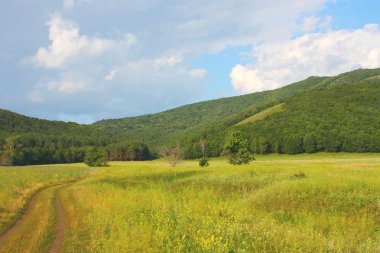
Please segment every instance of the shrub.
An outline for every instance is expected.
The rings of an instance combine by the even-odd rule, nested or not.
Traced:
[[[293,175],[292,178],[295,179],[301,179],[306,178],[306,174],[303,172],[299,171],[299,172]]]
[[[103,167],[108,166],[107,159],[107,154],[105,150],[100,148],[94,147],[90,148],[86,151],[86,152],[84,160],[84,163],[91,167]]]
[[[204,167],[210,166],[209,165],[209,163],[207,158],[204,157],[200,159],[199,162],[199,166]]]

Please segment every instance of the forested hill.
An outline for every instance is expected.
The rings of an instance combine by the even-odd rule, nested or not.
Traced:
[[[258,152],[270,152],[295,153],[323,151],[334,152],[344,151],[349,152],[380,152],[380,75],[375,77],[353,82],[333,82],[325,89],[308,91],[287,101],[282,111],[271,115],[265,119],[248,124],[238,126],[244,133],[248,133],[252,146],[252,150]]]
[[[104,131],[91,126],[68,122],[43,120],[35,118],[28,117],[5,110],[0,110],[0,165],[21,165],[38,164],[61,163],[83,162],[86,151],[91,147],[96,147],[107,150],[108,160],[137,160],[150,159],[151,155],[146,145],[115,137],[108,135]]]
[[[52,121],[39,119],[25,116],[6,110],[0,109],[0,133],[22,133],[29,132],[52,133],[56,134],[61,133],[67,131],[75,131],[79,132],[84,130],[88,130],[86,126],[75,123],[68,123],[60,121]]]
[[[125,138],[133,139],[156,146],[178,141],[187,136],[194,133],[216,125],[231,126],[239,120],[265,109],[280,103],[288,98],[311,89],[325,87],[329,78],[325,77],[311,77],[306,80],[289,85],[280,89],[233,97],[217,99],[183,106],[163,112],[154,114],[118,119],[104,120],[94,123],[93,126],[105,130],[109,134],[121,136]]]
[[[332,77],[310,77],[305,80],[275,90],[202,102],[184,106],[160,113],[128,118],[98,121],[93,125],[99,129],[103,129],[108,133],[133,139],[159,147],[165,144],[176,142],[184,139],[195,138],[201,134],[206,135],[205,130],[216,127],[220,130],[229,128],[238,122],[255,114],[271,107],[285,102],[289,103],[301,95],[313,90],[328,90],[334,87],[340,87],[344,95],[346,84],[353,84],[372,82],[378,83],[380,73],[380,69],[366,70],[361,69]],[[367,93],[363,94],[359,98],[355,92],[356,86],[354,84],[351,88],[352,96],[351,100],[367,101],[366,96],[370,96],[372,92],[370,86]],[[296,121],[297,115],[287,115],[291,118],[286,120],[291,129],[292,122]],[[340,96],[328,98],[330,106]],[[372,117],[372,114],[360,115],[363,118]],[[350,114],[354,112],[348,110],[341,112],[344,114]],[[299,104],[301,111],[303,106],[309,106],[309,104]],[[354,125],[349,127],[354,131],[356,129]],[[286,106],[287,110],[296,108]],[[319,97],[315,97],[314,100],[318,101]],[[333,106],[329,108],[321,108],[327,109],[336,108]],[[360,85],[356,88],[360,89]]]
[[[201,133],[193,135],[184,142],[186,157],[199,157],[199,138],[205,138],[209,145],[208,156],[214,156],[221,153],[222,139],[226,132],[232,128],[239,130],[245,135],[253,153],[280,153],[295,154],[305,152],[317,152],[321,151],[334,152],[344,151],[349,152],[380,152],[380,69],[375,70],[360,70],[326,79],[320,87],[306,91],[285,99],[283,103],[253,115],[229,128],[212,128]],[[268,116],[262,115],[264,112]]]
[[[185,158],[195,158],[200,156],[199,140],[203,138],[207,142],[206,151],[208,156],[221,156],[224,138],[231,129],[241,130],[247,138],[253,153],[292,153],[327,151],[336,152],[340,151],[359,152],[380,152],[380,69],[365,70],[361,69],[331,77],[312,77],[276,90],[208,101],[188,105],[155,114],[112,120],[103,120],[90,125],[43,120],[27,117],[4,110],[0,110],[0,164],[31,164],[82,161],[85,149],[90,146],[106,147],[110,159],[143,159],[151,157],[145,144],[157,151],[163,146],[180,143],[183,149]]]

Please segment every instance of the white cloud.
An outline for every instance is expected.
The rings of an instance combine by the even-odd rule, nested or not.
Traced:
[[[181,1],[172,0],[110,1],[94,1],[81,13],[79,4],[89,0],[66,0],[62,2],[66,10],[76,8],[69,15],[77,23],[57,15],[52,16],[48,24],[50,42],[37,50],[33,57],[28,61],[39,67],[40,76],[48,76],[48,80],[33,80],[37,84],[29,94],[29,101],[39,102],[43,111],[51,110],[53,116],[55,108],[70,108],[78,114],[93,115],[96,120],[102,117],[119,117],[154,112],[196,101],[211,94],[204,94],[208,73],[194,63],[203,58],[230,48],[283,41],[302,31],[303,24],[300,18],[314,16],[329,0],[270,0],[266,1],[258,0],[203,0]],[[263,83],[263,77],[259,72],[251,74],[251,66],[241,66],[234,72],[234,77],[244,93],[247,79],[256,79]],[[315,30],[320,29],[323,18],[316,20],[305,20],[304,28]],[[88,107],[75,107],[75,103],[82,105],[87,103]],[[272,81],[272,87],[277,85]],[[266,79],[271,80],[270,75]]]
[[[310,32],[318,30],[326,30],[331,28],[332,21],[333,21],[331,16],[324,17],[322,18],[313,16],[309,16],[309,17],[304,18],[302,23],[301,25],[302,31],[306,32]]]
[[[39,82],[33,87],[32,91],[27,94],[27,98],[30,102],[35,103],[42,103],[46,101],[46,100],[50,100],[54,97],[59,96],[69,96],[76,93],[82,93],[91,89],[86,81],[77,79],[68,75],[63,75],[57,80],[51,80],[47,79]]]
[[[135,35],[129,34],[124,35],[123,39],[118,41],[109,39],[104,39],[92,37],[88,37],[80,34],[79,26],[70,20],[64,19],[59,15],[54,15],[47,24],[49,27],[49,39],[51,43],[48,48],[39,48],[36,54],[32,59],[32,62],[39,66],[47,68],[59,68],[66,67],[67,64],[75,60],[82,60],[84,56],[85,58],[97,56],[108,50],[112,50],[123,45],[124,50],[128,50],[132,45],[136,43]]]
[[[47,88],[50,90],[56,91],[62,94],[66,95],[85,91],[87,87],[86,82],[82,81],[74,80],[68,79],[70,78],[65,78],[65,79],[58,81],[52,81],[47,84]]]
[[[118,71],[118,69],[112,69],[107,75],[105,78],[106,81],[111,81],[113,80],[115,76]]]
[[[181,55],[168,55],[170,56],[165,56],[155,59],[153,62],[154,65],[156,70],[157,70],[163,67],[171,67],[180,64],[182,61],[183,60]]]
[[[261,91],[280,87],[293,82],[301,80],[309,76],[318,75],[333,75],[359,68],[373,68],[380,67],[380,31],[378,25],[370,24],[360,29],[351,31],[347,30],[331,31],[320,33],[307,34],[296,38],[292,40],[270,43],[265,43],[260,46],[253,48],[253,58],[257,61],[253,64],[244,66],[240,65],[236,65],[232,70],[230,74],[231,82],[234,88],[241,93],[245,93]]]
[[[27,94],[27,98],[30,102],[35,103],[42,103],[44,100],[43,94],[42,93],[37,87],[36,85],[35,87],[32,91]]]
[[[63,5],[65,9],[70,9],[74,7],[74,0],[63,0]]]
[[[204,69],[196,68],[198,69],[193,69],[189,71],[189,75],[194,78],[203,78],[207,75],[207,71]]]
[[[78,3],[89,3],[92,1],[90,0],[64,0],[62,1],[63,7],[64,9],[69,10],[73,9]]]

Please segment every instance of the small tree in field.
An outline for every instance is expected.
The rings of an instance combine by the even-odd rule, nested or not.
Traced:
[[[200,159],[199,162],[199,166],[204,167],[210,166],[209,165],[209,163],[207,158],[204,157]]]
[[[248,143],[246,139],[245,139],[240,131],[233,130],[233,131],[228,134],[226,140],[225,139],[224,150],[225,154],[227,155],[230,163],[236,165],[247,164],[254,159],[248,149]]]
[[[182,150],[178,143],[177,145],[169,147],[164,148],[161,152],[160,155],[162,157],[173,167],[175,167],[178,162],[182,159]]]
[[[96,147],[92,147],[87,150],[84,159],[84,163],[91,167],[103,167],[108,166],[107,159],[107,154],[105,150]]]

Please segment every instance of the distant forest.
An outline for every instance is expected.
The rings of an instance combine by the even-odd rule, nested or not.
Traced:
[[[130,118],[100,121],[90,125],[35,119],[4,110],[0,110],[0,165],[18,165],[83,162],[86,151],[91,147],[98,147],[105,150],[109,161],[119,160],[124,161],[154,159],[162,148],[180,143],[185,159],[201,158],[200,139],[205,141],[205,153],[207,157],[217,157],[223,155],[223,146],[227,133],[232,130],[240,130],[249,144],[250,152],[257,154],[277,153],[291,154],[321,152],[380,152],[380,69],[373,70],[359,70],[342,74],[334,77],[312,77],[276,90],[208,101],[184,106],[161,113]]]

